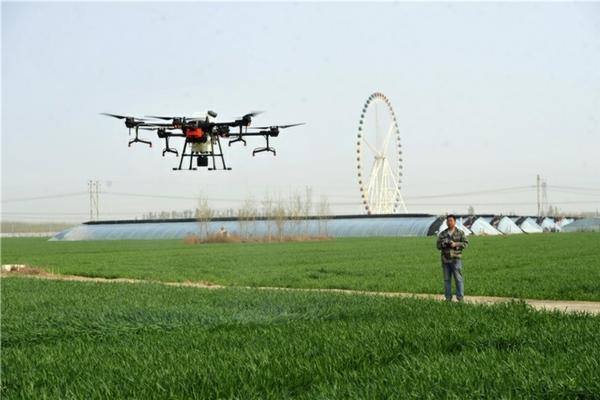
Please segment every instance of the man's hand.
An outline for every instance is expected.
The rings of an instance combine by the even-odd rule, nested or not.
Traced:
[[[451,241],[450,247],[451,246],[453,248],[455,248],[459,246],[459,243],[457,242]]]

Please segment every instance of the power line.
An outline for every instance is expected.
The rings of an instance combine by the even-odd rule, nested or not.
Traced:
[[[199,200],[199,197],[181,196],[168,195],[150,194],[135,193],[117,192],[105,192],[101,193],[104,195],[117,196],[130,197],[151,198],[164,199],[187,200]],[[210,199],[208,200],[223,201],[240,201],[242,200],[224,199]]]
[[[414,199],[440,198],[453,197],[457,197],[474,195],[491,194],[503,192],[517,191],[521,191],[535,188],[534,184],[533,185],[523,186],[479,191],[456,193],[434,195],[414,196],[407,198]],[[190,200],[198,200],[199,197],[180,196],[136,193],[116,192],[103,192],[103,194],[118,196],[134,197],[155,198]],[[216,201],[223,201],[240,202],[245,201],[248,199],[225,198],[210,198],[207,200]],[[358,197],[356,196],[345,196],[337,195],[331,197]]]
[[[504,192],[519,191],[534,189],[537,186],[533,185],[528,185],[526,186],[510,187],[508,188],[494,189],[479,191],[468,192],[458,193],[453,193],[434,195],[416,196],[408,197],[406,198],[416,199],[439,198],[455,197],[459,197],[476,195],[491,194]]]
[[[574,195],[579,196],[596,196],[600,195],[600,193],[587,192],[583,192],[568,190],[556,189],[550,190],[551,193],[557,193]]]
[[[564,186],[552,185],[548,185],[549,188],[567,189],[571,190],[586,191],[600,191],[600,188],[592,188],[578,187]]]
[[[89,215],[89,212],[2,212],[1,215],[51,215],[80,216]],[[108,213],[103,213],[103,215],[127,215],[134,214],[137,212],[112,212]]]
[[[2,200],[2,203],[19,202],[28,201],[43,200],[61,198],[73,197],[78,196],[85,195],[89,194],[86,192],[76,192],[72,193],[68,193],[51,195],[20,198],[14,199]]]
[[[408,197],[405,199],[428,199],[458,197],[514,192],[520,192],[528,190],[535,189],[535,185],[520,186],[467,192],[425,195]],[[128,197],[180,200],[199,200],[201,196],[183,196],[156,194],[125,192],[111,192],[101,191],[102,195]],[[14,199],[2,200],[2,203],[6,203],[32,201],[74,197],[91,194],[89,192],[82,192],[62,193],[51,195],[27,197]],[[600,188],[588,188],[548,185],[547,188],[555,188],[560,190],[552,190],[558,192],[565,192],[565,190],[591,191],[600,190]],[[208,198],[209,201],[232,202],[243,202],[249,199],[231,198]],[[330,205],[349,205],[362,204],[359,199],[355,202],[331,202]],[[355,196],[335,195],[331,198],[350,198]],[[491,205],[495,204],[499,205],[504,204],[517,204],[515,203],[486,203]],[[590,195],[589,193],[570,193],[568,194]],[[420,205],[417,203],[411,203],[414,205]],[[422,205],[430,205],[421,202]],[[528,203],[519,203],[522,204],[530,204]],[[558,204],[560,203],[552,202]]]
[[[466,206],[471,205],[475,206],[490,205],[496,205],[500,206],[505,205],[530,205],[532,202],[481,202],[475,203],[471,202],[455,203],[450,203],[446,202],[434,203],[410,202],[410,206]],[[2,212],[2,215],[62,215],[66,216],[69,215],[78,216],[89,215],[89,212],[7,212]],[[600,198],[596,199],[581,201],[553,201],[552,205],[571,204],[600,204]],[[362,202],[358,201],[352,201],[348,202],[328,202],[332,206],[362,206]],[[103,215],[124,215],[135,214],[136,210],[131,212],[111,212],[103,213]],[[246,200],[238,199],[206,199],[210,201],[219,201],[242,202]],[[190,199],[196,199],[194,198],[186,198],[170,196],[164,196],[159,198]],[[134,196],[138,198],[142,196]]]

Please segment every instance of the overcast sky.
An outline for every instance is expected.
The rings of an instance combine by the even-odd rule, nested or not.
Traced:
[[[370,94],[380,90],[390,99],[398,118],[404,154],[402,192],[410,212],[465,212],[471,203],[478,213],[536,213],[536,193],[534,188],[478,195],[425,198],[421,196],[483,191],[534,185],[538,173],[548,182],[548,201],[566,211],[600,209],[600,3],[427,3],[2,3],[2,219],[86,220],[90,202],[85,194],[54,199],[13,201],[24,198],[86,192],[88,179],[99,180],[107,193],[101,196],[101,215],[106,218],[132,217],[153,210],[179,210],[195,207],[198,195],[210,198],[212,208],[238,207],[243,198],[285,197],[311,186],[315,203],[325,195],[337,213],[361,213],[356,170],[356,136],[362,105]],[[250,150],[263,144],[260,139],[225,151],[232,171],[171,171],[177,159],[161,156],[162,144],[156,140],[153,150],[141,145],[127,148],[128,134],[121,121],[98,115],[102,113],[185,115],[210,109],[217,111],[222,118],[232,118],[253,110],[265,110],[255,124],[306,122],[305,126],[290,129],[271,143],[277,148],[277,158],[267,153],[253,158]],[[184,199],[118,196],[109,192],[176,196]]]

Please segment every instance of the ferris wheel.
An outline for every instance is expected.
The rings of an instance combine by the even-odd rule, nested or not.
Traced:
[[[363,107],[359,123],[357,139],[357,157],[358,181],[363,204],[368,214],[386,214],[400,212],[408,212],[400,191],[402,172],[402,154],[397,119],[389,100],[385,95],[379,92],[375,92],[369,96]]]

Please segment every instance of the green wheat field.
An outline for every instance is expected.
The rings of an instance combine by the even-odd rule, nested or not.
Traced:
[[[256,286],[303,288],[338,288],[373,291],[442,293],[442,276],[434,238],[356,238],[317,242],[189,245],[179,241],[48,242],[42,239],[2,239],[2,264],[26,264],[55,273],[112,278],[120,277],[143,279],[154,283],[100,283],[42,280],[20,277],[1,279],[1,373],[0,394],[3,399],[101,399],[109,398],[226,399],[328,399],[553,398],[600,399],[600,316],[533,311],[522,302],[494,305],[449,304],[435,301],[332,293],[252,289]],[[471,237],[464,263],[466,294],[538,299],[568,299],[600,301],[600,233]],[[206,281],[231,287],[223,289],[204,289],[161,285],[158,281]]]

